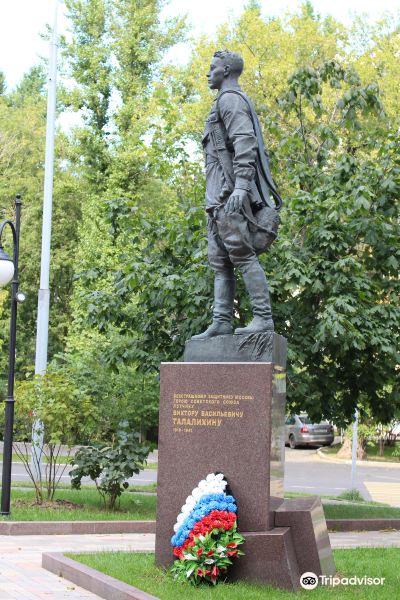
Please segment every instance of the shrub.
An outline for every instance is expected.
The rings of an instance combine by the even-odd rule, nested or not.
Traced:
[[[138,474],[145,466],[149,452],[149,448],[142,445],[138,442],[139,434],[130,431],[128,421],[120,422],[114,446],[95,447],[91,446],[81,448],[74,457],[74,468],[70,472],[72,488],[80,489],[82,477],[88,476],[93,480],[106,508],[116,510],[117,500],[129,485],[128,480],[134,474]]]

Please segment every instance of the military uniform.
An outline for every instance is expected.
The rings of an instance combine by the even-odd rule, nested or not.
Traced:
[[[227,200],[236,187],[248,192],[247,209],[260,207],[264,202],[255,183],[258,143],[249,103],[241,96],[240,86],[218,94],[206,121],[203,141],[206,175],[206,202],[208,238],[208,256],[210,265],[215,273],[214,303],[213,324],[231,325],[235,290],[235,281],[234,268],[238,268],[242,273],[245,284],[250,296],[254,316],[262,319],[266,329],[273,329],[272,316],[267,281],[254,249],[247,219],[243,211],[226,214],[224,208]],[[208,337],[206,333],[196,337]]]

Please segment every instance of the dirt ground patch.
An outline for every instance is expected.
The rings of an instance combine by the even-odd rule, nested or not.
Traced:
[[[34,507],[40,509],[55,509],[53,510],[66,509],[75,510],[83,508],[83,504],[74,503],[66,500],[60,499],[53,501],[44,501],[40,504],[34,500],[16,499],[13,506],[23,508]]]

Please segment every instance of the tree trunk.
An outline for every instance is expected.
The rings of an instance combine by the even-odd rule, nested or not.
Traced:
[[[345,433],[342,446],[336,455],[340,458],[349,459],[351,459],[352,453],[352,438],[348,437],[347,433]]]
[[[367,458],[366,445],[367,447],[367,439],[363,438],[359,438],[358,440],[357,455],[357,459],[360,460],[366,460]]]
[[[343,444],[341,448],[337,454],[338,457],[344,459],[352,459],[352,436],[345,433],[344,438]],[[366,440],[363,438],[359,438],[357,448],[357,460],[366,460],[367,456],[366,451]]]

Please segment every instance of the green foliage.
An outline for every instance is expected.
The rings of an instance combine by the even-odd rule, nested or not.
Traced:
[[[226,576],[228,568],[232,565],[232,558],[245,554],[237,547],[245,542],[244,537],[237,532],[236,521],[231,529],[222,531],[218,529],[193,539],[194,545],[182,551],[182,557],[176,560],[171,570],[176,581],[181,582],[187,582],[195,586],[206,583],[216,584],[218,580]]]
[[[307,598],[310,594],[300,592],[296,595],[291,591],[259,583],[237,582],[225,583],[212,587],[190,588],[186,585],[177,583],[166,569],[156,567],[154,554],[129,552],[105,552],[67,554],[70,558],[144,591],[163,600],[197,600],[258,600],[269,598],[276,600],[291,600],[298,597]],[[373,585],[362,586],[361,597],[365,600],[375,600],[378,596],[380,600],[390,600],[398,594],[399,577],[397,564],[398,558],[398,548],[355,548],[343,550],[333,550],[335,564],[342,577],[350,578],[356,576],[361,578],[371,571],[374,577],[385,578],[384,586],[379,586],[379,593]],[[355,600],[355,586],[318,586],[312,593],[313,600],[335,600],[339,597],[344,600]]]
[[[322,413],[329,418],[337,419],[339,414],[350,421],[355,406],[365,398],[375,417],[386,423],[398,409],[399,397],[395,376],[398,353],[399,314],[395,307],[400,285],[396,274],[400,257],[396,240],[399,234],[397,197],[400,189],[399,135],[389,130],[390,122],[385,120],[378,88],[372,85],[361,86],[355,72],[331,63],[317,71],[305,69],[290,79],[288,92],[281,100],[286,115],[295,114],[298,126],[295,132],[283,137],[281,148],[291,153],[286,167],[292,186],[284,221],[280,256],[273,262],[277,270],[279,262],[284,265],[272,279],[272,286],[277,292],[279,324],[283,316],[292,354],[292,370],[290,400],[318,418]],[[321,86],[326,77],[328,85],[341,90],[332,108],[321,101]]]
[[[154,373],[147,373],[133,365],[130,356],[133,347],[127,345],[126,338],[118,334],[104,336],[100,333],[91,332],[91,335],[74,342],[74,348],[57,358],[69,375],[78,389],[92,398],[94,403],[99,409],[96,425],[91,435],[92,441],[110,440],[114,436],[123,414],[133,430],[140,431],[142,435],[151,433],[151,429],[156,427],[158,423],[158,406],[159,384],[158,379]],[[81,442],[86,443],[87,439]]]
[[[16,521],[86,521],[139,520],[154,520],[156,515],[156,495],[128,494],[120,498],[120,506],[118,511],[112,511],[105,509],[102,501],[93,485],[87,486],[79,490],[72,490],[69,485],[67,490],[58,488],[51,503],[45,503],[39,506],[34,504],[35,495],[32,490],[15,489],[14,482],[13,483],[11,502],[11,520]],[[0,520],[10,520],[10,517],[0,517]],[[26,485],[26,481],[21,483]]]
[[[44,65],[40,64],[30,68],[28,72],[23,77],[20,83],[16,87],[9,97],[9,103],[14,105],[22,107],[25,102],[30,102],[35,101],[39,104],[42,104],[45,93],[46,77]]]
[[[290,353],[288,399],[294,410],[306,410],[316,421],[323,416],[342,424],[351,421],[356,405],[363,404],[382,422],[390,420],[399,408],[399,394],[395,376],[398,354],[399,312],[395,309],[399,290],[398,216],[399,172],[399,138],[395,124],[384,111],[382,97],[375,81],[363,81],[351,59],[343,54],[339,42],[347,40],[343,28],[331,20],[322,21],[307,9],[282,21],[264,22],[254,7],[247,10],[229,32],[222,28],[217,42],[200,40],[186,69],[174,70],[167,66],[162,82],[156,85],[152,105],[155,133],[148,148],[141,148],[165,183],[158,192],[168,195],[169,208],[160,204],[154,212],[154,202],[150,194],[147,207],[138,203],[138,197],[122,174],[117,186],[126,189],[127,198],[108,202],[109,213],[103,210],[102,223],[109,226],[114,252],[114,272],[107,271],[107,285],[101,289],[83,274],[80,306],[87,306],[88,323],[107,333],[117,332],[123,341],[110,350],[111,363],[135,361],[145,369],[157,369],[160,361],[180,359],[186,338],[202,329],[211,316],[212,284],[206,261],[205,226],[202,211],[204,189],[197,156],[191,157],[172,139],[179,135],[198,144],[205,114],[211,102],[204,78],[197,76],[205,70],[214,47],[226,45],[244,54],[246,65],[242,87],[251,90],[270,146],[272,168],[285,199],[280,239],[262,259],[269,276],[277,331],[288,337]],[[240,281],[235,315],[241,323],[249,317],[249,306]],[[274,48],[275,56],[267,63],[266,54]],[[118,182],[114,173],[109,184]],[[182,110],[175,110],[179,98]]]
[[[185,340],[205,327],[211,317],[212,275],[207,266],[201,133],[212,99],[204,76],[214,49],[228,47],[241,53],[246,61],[241,84],[255,102],[271,157],[271,169],[284,198],[280,238],[262,259],[270,282],[276,330],[289,340],[288,402],[292,411],[306,410],[315,421],[323,416],[343,425],[351,421],[356,405],[384,424],[399,413],[398,369],[399,221],[399,38],[397,24],[388,17],[370,26],[362,18],[347,28],[330,17],[321,18],[308,2],[281,18],[264,19],[258,2],[249,2],[240,17],[221,26],[214,38],[194,40],[186,67],[160,63],[166,50],[184,38],[185,22],[180,17],[161,24],[158,0],[67,0],[71,36],[62,40],[62,71],[74,84],[59,90],[59,110],[78,110],[83,123],[67,135],[57,132],[52,243],[49,360],[62,369],[67,379],[99,407],[98,438],[112,439],[122,413],[133,428],[143,433],[157,426],[158,362],[181,359]],[[28,299],[19,309],[17,375],[21,380],[34,361],[37,295],[39,276],[46,102],[43,67],[32,68],[13,92],[8,93],[0,75],[0,197],[5,214],[13,216],[12,200],[18,191],[23,195],[20,285]],[[9,292],[0,291],[0,347],[5,350],[8,342]],[[234,318],[242,325],[250,317],[249,303],[240,280]],[[6,351],[1,353],[0,372],[6,373]]]
[[[45,147],[45,131],[46,99],[43,93],[44,76],[42,67],[34,67],[27,73],[14,91],[0,97],[0,198],[2,210],[7,217],[14,218],[14,199],[17,192],[22,194],[21,234],[20,239],[20,288],[26,295],[26,300],[18,309],[18,326],[17,377],[22,379],[34,362],[36,329],[37,299],[39,283],[42,223],[43,183],[43,170]],[[64,134],[59,131],[56,140],[56,150],[50,282],[51,304],[49,338],[49,360],[54,353],[62,351],[70,320],[70,299],[72,290],[74,249],[76,244],[77,225],[80,219],[80,204],[83,196],[76,177],[70,165],[70,145]],[[9,297],[2,297],[0,339],[2,344],[8,343],[9,329]],[[3,379],[6,366],[6,357],[4,352],[0,364],[0,375]],[[11,252],[11,241],[9,236],[5,238],[7,250]]]
[[[357,489],[349,489],[339,495],[338,498],[341,499],[349,501],[358,502],[364,502],[365,500]]]
[[[78,443],[81,435],[87,435],[93,425],[95,413],[93,405],[90,398],[82,394],[63,373],[54,373],[50,372],[43,376],[37,375],[28,380],[18,382],[15,392],[16,404],[16,439],[24,439],[29,438],[33,422],[36,418],[43,423],[44,433],[44,440],[46,444],[58,445],[63,444],[69,446]]]
[[[27,472],[35,487],[35,491],[38,503],[42,502],[45,491],[48,499],[52,499],[58,484],[67,466],[58,464],[58,460],[61,450],[61,446],[65,446],[69,449],[83,437],[87,436],[94,423],[95,410],[90,398],[81,393],[64,374],[56,373],[48,373],[42,377],[38,375],[30,379],[17,384],[15,392],[15,437],[21,444],[14,444],[14,450],[22,461]],[[30,463],[30,454],[27,444],[31,437],[33,422],[39,423],[38,434],[43,435],[44,446],[43,451],[46,458],[46,464],[44,468],[44,481],[36,479]],[[24,450],[20,449],[24,444]]]
[[[4,94],[6,90],[6,82],[4,73],[1,70],[0,73],[0,96]]]
[[[116,510],[116,504],[123,491],[129,487],[128,479],[134,474],[138,474],[144,467],[149,452],[149,448],[139,444],[137,440],[139,436],[131,431],[128,422],[120,422],[120,428],[117,432],[116,440],[112,447],[108,446],[96,447],[90,446],[81,448],[74,457],[74,467],[70,472],[71,484],[74,489],[80,489],[82,477],[88,476],[94,481],[105,506],[112,510]]]

